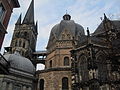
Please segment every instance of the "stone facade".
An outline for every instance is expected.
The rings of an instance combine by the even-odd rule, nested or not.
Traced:
[[[1,58],[3,58],[9,63],[2,63],[6,67],[8,72],[6,76],[6,74],[0,74],[0,89],[5,90],[119,90],[120,86],[120,66],[119,68],[120,62],[120,21],[115,21],[109,20],[104,14],[104,19],[93,34],[89,34],[89,29],[87,29],[87,35],[85,35],[84,30],[82,26],[74,22],[69,14],[64,14],[63,19],[60,23],[54,26],[51,31],[47,47],[47,51],[43,52],[38,52],[35,50],[38,32],[37,31],[37,22],[35,25],[34,20],[34,0],[32,0],[32,1],[23,21],[21,23],[21,14],[16,23],[14,32],[10,47],[9,46],[7,50],[8,52]],[[42,62],[42,60],[45,65],[45,69],[43,70],[34,71],[36,64]],[[20,54],[13,53],[17,50]],[[44,56],[41,59],[40,56]]]
[[[45,60],[45,69],[41,71],[37,71],[37,75],[39,79],[38,82],[37,90],[44,90],[42,89],[49,90],[71,90],[71,56],[70,52],[73,48],[74,50],[75,43],[81,35],[84,35],[83,27],[77,24],[72,20],[70,20],[71,16],[67,14],[66,13],[63,17],[63,19],[60,23],[60,24],[55,25],[52,29],[51,32],[47,47],[47,56]],[[45,81],[44,82],[44,84],[42,84],[41,80]]]
[[[47,71],[43,70],[43,71],[44,72],[40,71],[39,76],[38,85],[38,89],[36,90],[40,90],[40,87],[39,87],[41,83],[40,82],[41,79],[43,79],[45,83],[43,84],[45,85],[44,88],[46,90],[62,90],[62,80],[65,76],[66,77],[68,78],[69,90],[71,90],[71,72],[69,67],[68,70],[64,70],[64,68],[60,70],[59,69],[57,70],[56,71],[51,69],[50,71],[50,69]]]
[[[120,30],[119,25],[120,25],[119,21],[115,21],[109,20],[104,14],[104,19],[102,22],[96,30],[91,36],[88,29],[87,31],[88,35],[84,37],[84,40],[80,41],[79,42],[79,46],[77,46],[77,48],[71,51],[72,57],[72,89],[75,90],[119,90],[120,88],[120,81],[119,83],[120,77],[120,71],[119,73],[120,66],[119,68],[120,63],[119,58],[120,60],[120,52],[119,48],[120,42],[119,43],[120,37],[119,38]]]
[[[30,59],[32,59],[32,53],[35,52],[36,45],[38,32],[37,31],[37,22],[35,25],[34,20],[34,0],[32,0],[32,1],[24,18],[23,21],[21,21],[22,17],[21,19],[21,14],[17,21],[15,25],[15,27],[11,43],[10,47],[12,47],[12,49],[11,53],[15,53],[13,52],[17,49],[21,50],[20,51],[20,53],[21,55]],[[30,14],[31,13],[33,14]]]
[[[17,76],[16,78],[16,76],[4,75],[0,75],[0,86],[1,90],[17,90],[15,89],[20,90],[33,90],[33,88],[32,84],[33,84],[32,80],[29,80],[25,78],[20,79],[22,78]]]

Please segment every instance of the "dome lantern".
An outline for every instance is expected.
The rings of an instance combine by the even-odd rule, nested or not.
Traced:
[[[68,14],[66,14],[63,16],[63,20],[70,20],[71,18],[72,17]]]

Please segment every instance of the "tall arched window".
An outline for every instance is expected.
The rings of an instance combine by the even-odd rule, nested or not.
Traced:
[[[19,48],[21,46],[22,42],[23,41],[19,40]]]
[[[68,79],[67,77],[63,77],[62,80],[62,90],[69,90]]]
[[[64,57],[64,66],[69,66],[69,57]]]
[[[18,46],[17,41],[16,39],[15,44],[15,46]]]
[[[106,60],[104,55],[100,55],[97,57],[97,61],[95,61],[99,63],[97,63],[98,69],[98,78],[104,80],[106,80],[107,76],[106,78],[107,74],[107,70],[105,69],[107,69]]]
[[[23,42],[23,48],[25,48],[25,42]]]
[[[50,63],[50,69],[52,66],[52,60],[48,63]]]
[[[40,90],[44,90],[44,80],[42,79],[40,79],[40,84],[39,82],[40,86],[39,85]]]
[[[87,63],[87,59],[85,55],[81,55],[83,56],[80,56],[79,61],[79,73],[81,77],[82,82],[83,81],[86,81],[88,78],[88,74]]]
[[[5,9],[3,5],[1,3],[0,5],[0,23],[3,19],[3,17],[5,13]]]

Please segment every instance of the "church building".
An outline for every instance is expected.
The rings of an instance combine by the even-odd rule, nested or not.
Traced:
[[[58,24],[54,25],[51,31],[47,46],[45,52],[36,50],[36,46],[37,38],[38,33],[37,22],[35,24],[34,13],[34,0],[32,1],[27,11],[25,16],[22,21],[22,13],[19,17],[16,23],[13,35],[10,46],[5,48],[6,50],[2,58],[0,56],[0,66],[4,67],[5,73],[0,72],[0,90],[120,90],[120,20],[109,20],[104,13],[104,19],[92,35],[89,31],[89,28],[87,28],[87,34],[86,36],[84,28],[73,20],[71,20],[71,16],[68,14],[63,15],[63,19]],[[35,71],[37,64],[41,63],[45,65],[45,69]],[[6,62],[2,62],[3,58]]]
[[[77,44],[79,38],[83,35],[85,35],[84,32],[84,30],[82,26],[74,22],[74,20],[71,20],[71,16],[69,14],[65,14],[63,17],[63,19],[60,23],[55,25],[52,29],[50,35],[47,47],[47,56],[45,60],[45,69],[43,70],[37,71],[38,77],[39,79],[38,90],[43,90],[43,86],[45,90],[72,90],[71,87],[72,82],[71,77],[71,56],[70,51],[75,48],[75,44]]]

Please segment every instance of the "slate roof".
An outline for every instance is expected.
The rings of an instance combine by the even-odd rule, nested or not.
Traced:
[[[59,37],[61,33],[62,32],[64,32],[62,31],[66,29],[69,30],[72,35],[73,33],[73,37],[74,36],[77,34],[75,33],[82,32],[80,33],[84,35],[84,30],[82,26],[78,24],[77,24],[72,20],[63,20],[60,22],[61,23],[56,25],[52,28],[51,33],[52,33],[57,37],[55,38],[59,38]]]
[[[35,73],[35,69],[32,63],[29,59],[26,58],[21,56],[18,52],[13,53],[15,54],[5,54],[4,56],[6,60],[10,63],[10,67],[13,68],[17,69],[18,70],[19,70],[33,74]]]
[[[92,35],[94,36],[95,35],[100,34],[105,32],[103,24],[103,22],[101,22],[101,23]],[[120,31],[120,20],[115,20],[111,21],[113,25],[115,28],[116,29],[119,31]]]
[[[23,20],[23,24],[34,24],[34,0],[32,0],[32,1],[28,9],[24,19]]]

